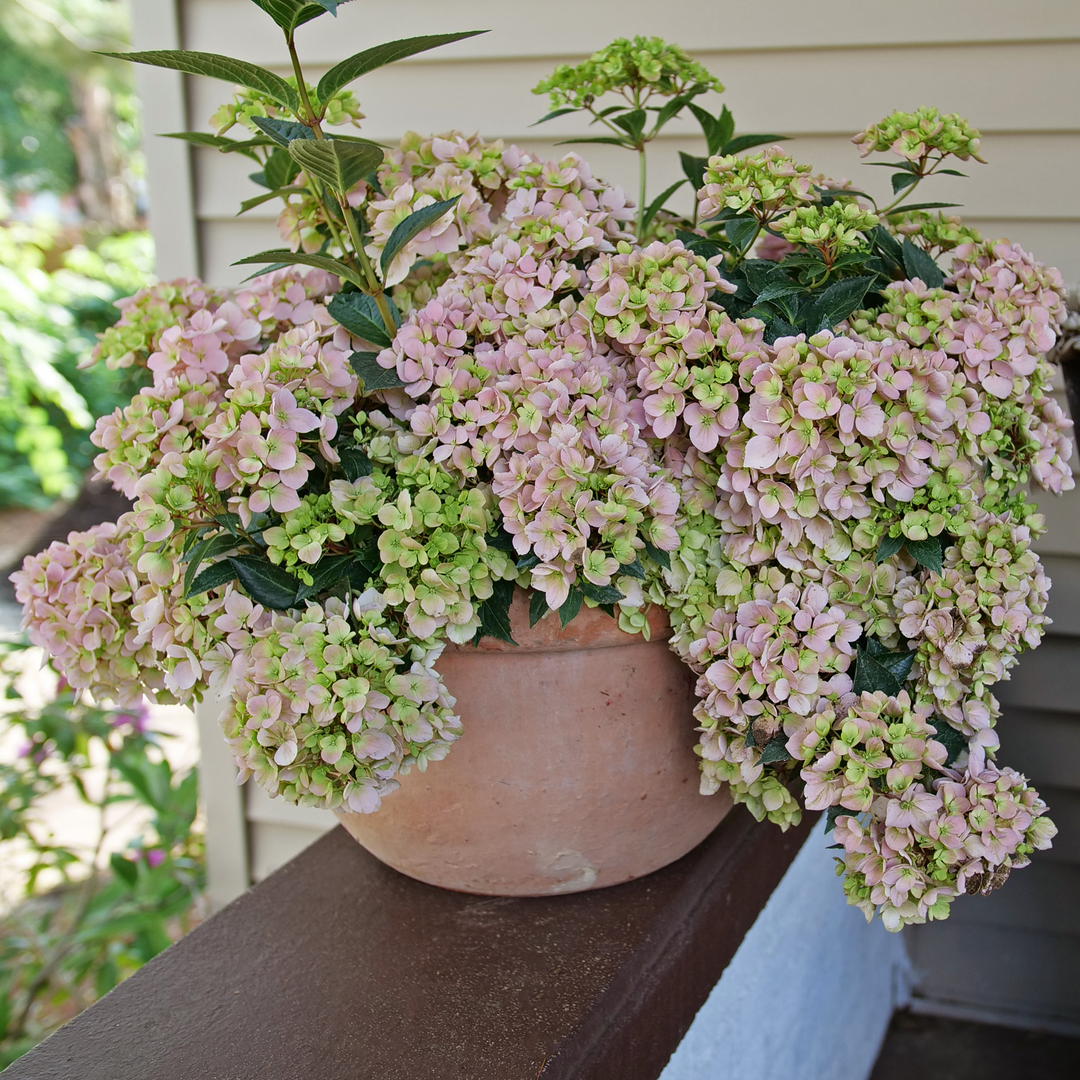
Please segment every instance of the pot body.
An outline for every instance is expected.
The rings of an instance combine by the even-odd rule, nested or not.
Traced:
[[[406,875],[437,886],[484,895],[535,896],[597,889],[643,876],[681,857],[706,837],[732,807],[726,789],[710,798],[699,795],[693,719],[693,674],[666,646],[670,631],[664,611],[653,608],[650,641],[620,632],[615,621],[601,610],[584,608],[564,631],[555,614],[529,628],[527,595],[518,591],[510,613],[515,646],[489,638],[474,646],[448,646],[437,665],[463,719],[464,733],[445,760],[401,778],[401,788],[384,799],[381,810],[371,815],[337,811],[344,827],[377,858]]]

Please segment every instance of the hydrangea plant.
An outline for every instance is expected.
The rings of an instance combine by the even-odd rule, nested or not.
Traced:
[[[436,664],[445,644],[512,637],[508,611],[516,589],[528,590],[532,623],[601,606],[625,632],[647,634],[651,604],[669,612],[672,648],[695,674],[702,794],[727,788],[758,817],[788,828],[805,809],[827,811],[849,900],[890,927],[944,917],[956,895],[995,888],[1055,833],[1036,791],[997,758],[995,685],[1043,634],[1048,583],[1031,545],[1045,528],[1027,490],[1072,488],[1070,424],[1051,396],[1047,359],[1063,313],[1061,277],[1006,240],[985,241],[940,204],[906,201],[923,178],[978,155],[980,137],[963,119],[929,110],[893,114],[854,139],[863,153],[894,152],[894,203],[884,206],[783,153],[774,136],[737,135],[727,108],[714,116],[693,99],[720,86],[679,49],[656,40],[621,41],[538,86],[559,108],[588,109],[634,151],[684,107],[701,123],[709,155],[681,162],[698,196],[690,218],[664,208],[672,190],[636,206],[571,151],[555,161],[454,131],[427,139],[410,132],[391,150],[322,127],[329,115],[359,117],[345,84],[381,64],[467,35],[415,38],[370,49],[338,64],[310,89],[292,46],[295,25],[334,6],[257,0],[283,27],[296,72],[293,83],[241,62],[194,53],[133,54],[132,59],[245,83],[227,113],[261,132],[238,146],[223,135],[184,137],[259,156],[287,247],[242,260],[273,267],[230,294],[187,280],[142,290],[98,348],[101,363],[147,367],[153,383],[97,426],[98,472],[137,501],[133,512],[29,559],[16,579],[30,631],[77,687],[129,706],[147,691],[186,702],[209,690],[228,696],[223,725],[243,777],[299,804],[374,812],[414,764],[421,771],[450,751],[462,728]],[[597,109],[607,91],[625,100]]]

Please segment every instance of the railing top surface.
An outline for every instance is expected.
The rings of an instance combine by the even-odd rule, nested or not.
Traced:
[[[449,892],[413,881],[380,864],[338,828],[187,936],[3,1073],[5,1080],[473,1080],[654,1080],[805,838],[810,823],[783,834],[737,807],[702,845],[676,863],[640,881],[586,893],[537,899],[490,898]]]

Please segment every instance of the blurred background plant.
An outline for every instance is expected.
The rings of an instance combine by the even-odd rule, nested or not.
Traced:
[[[56,689],[29,701],[49,679],[34,678],[35,688],[28,692],[24,684],[40,653],[21,645],[5,645],[0,670],[5,699],[0,724],[0,864],[4,872],[0,898],[0,1069],[8,1064],[161,951],[201,918],[203,836],[196,827],[197,785],[195,770],[170,763],[168,740],[145,712],[91,707],[52,674]],[[57,808],[62,804],[67,815],[79,814],[77,835],[57,836]]]

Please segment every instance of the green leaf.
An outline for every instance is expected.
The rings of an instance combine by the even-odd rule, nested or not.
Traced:
[[[642,221],[642,230],[646,229],[659,210],[662,209],[668,198],[676,191],[687,182],[684,178],[671,185],[663,192],[646,208]]]
[[[288,34],[292,33],[296,28],[326,13],[329,9],[325,3],[309,3],[304,0],[252,0],[261,8]]]
[[[567,139],[556,142],[555,145],[571,145],[594,144],[613,145],[632,149],[633,145],[626,139],[610,136],[605,137],[587,137]]]
[[[565,628],[579,614],[583,600],[583,595],[577,585],[571,585],[566,599],[558,610],[561,628]]]
[[[721,247],[710,239],[684,230],[676,230],[676,237],[691,251],[708,259],[722,253]]]
[[[287,150],[277,149],[268,157],[263,170],[267,187],[277,190],[289,186],[299,173],[299,167]]]
[[[782,141],[788,141],[791,137],[773,134],[748,134],[733,138],[723,147],[722,152],[725,156],[736,154],[763,144],[771,144]]]
[[[685,106],[691,102],[693,98],[708,91],[710,87],[699,85],[694,85],[687,91],[669,100],[665,105],[658,109],[655,127],[657,132],[671,120]]]
[[[110,867],[114,874],[128,885],[132,886],[136,883],[138,876],[138,866],[118,852],[112,852],[109,859]]]
[[[925,203],[906,205],[902,205],[888,212],[883,215],[889,218],[907,213],[911,211],[918,211],[930,209],[951,208],[960,206],[963,204],[940,202],[930,202]]]
[[[863,305],[866,293],[875,280],[872,276],[863,276],[843,279],[832,284],[819,295],[807,312],[804,324],[809,334],[814,334],[824,329],[831,329],[841,322]]]
[[[701,126],[706,139],[707,151],[707,156],[711,156],[719,152],[724,143],[725,130],[723,121],[724,113],[722,113],[720,118],[715,117],[702,107],[690,102],[688,107]],[[728,138],[731,132],[727,132]],[[728,112],[725,107],[724,112]]]
[[[657,547],[648,540],[643,538],[644,548],[649,558],[655,563],[665,569],[670,570],[670,558],[669,553]]]
[[[504,529],[501,520],[496,529],[496,530],[485,538],[487,545],[503,552],[513,557],[516,557],[516,550],[514,546],[513,537]]]
[[[760,764],[768,764],[776,761],[789,760],[790,756],[786,748],[787,738],[784,734],[779,734],[768,741],[762,750]]]
[[[392,230],[381,256],[380,264],[384,277],[393,259],[416,235],[433,224],[454,207],[462,196],[458,195],[450,199],[437,202],[414,212],[402,221]]]
[[[940,169],[936,171],[937,176],[942,174],[963,177],[968,177],[968,175],[960,171],[951,168],[949,169]]]
[[[251,121],[275,143],[284,150],[288,150],[290,142],[300,139],[315,140],[314,131],[306,125],[301,123],[266,117],[253,116]]]
[[[904,545],[905,539],[902,535],[895,537],[885,535],[880,542],[875,557],[875,563],[881,563],[894,556],[899,552]]]
[[[890,653],[877,641],[872,639],[857,646],[856,665],[853,687],[855,693],[883,691],[891,697],[900,693],[910,673],[915,657],[914,652]]]
[[[903,249],[895,237],[883,225],[877,225],[870,237],[876,250],[888,261],[895,265],[899,269],[903,269]]]
[[[537,126],[550,120],[558,117],[576,112],[581,111],[579,108],[571,107],[565,107],[551,111],[540,119],[529,126]]]
[[[298,603],[324,592],[329,591],[337,584],[347,581],[350,565],[354,562],[350,555],[341,554],[324,557],[309,570],[313,581],[311,585],[300,584],[296,598]]]
[[[189,595],[200,564],[206,560],[214,558],[236,548],[237,544],[236,539],[233,535],[227,533],[209,536],[202,539],[189,550],[184,557],[188,563],[185,573],[183,586],[185,597]]]
[[[619,574],[625,575],[638,580],[646,580],[647,574],[640,560],[636,559],[632,564],[625,564],[620,567]]]
[[[312,140],[300,138],[292,140],[289,144],[288,152],[294,160],[306,173],[323,181],[333,192],[342,197],[368,173],[377,168],[383,162],[384,150],[375,143],[332,140]]]
[[[529,620],[530,628],[535,626],[550,610],[547,603],[545,593],[536,590],[532,590],[530,600]]]
[[[366,454],[359,446],[351,445],[337,448],[342,467],[348,480],[353,481],[372,474],[373,470],[372,463]]]
[[[945,720],[935,716],[928,721],[935,731],[934,739],[944,745],[947,752],[946,767],[952,766],[961,753],[969,748],[969,742],[966,736],[954,728]]]
[[[427,35],[398,40],[378,45],[353,55],[330,68],[321,78],[316,91],[320,102],[325,102],[337,91],[352,81],[373,70],[413,55],[488,32],[484,29],[447,34]]]
[[[891,180],[892,188],[894,195],[918,183],[921,177],[905,172],[893,173]]]
[[[696,192],[704,185],[704,174],[708,161],[707,157],[700,157],[688,154],[681,150],[679,154],[684,173]]]
[[[743,217],[741,218],[734,218],[726,222],[725,229],[726,234],[731,243],[737,248],[740,253],[746,251],[756,236],[759,230],[759,223],[753,217]]]
[[[165,137],[182,140],[194,144],[218,149],[222,152],[239,152],[256,161],[260,160],[253,150],[256,145],[266,145],[266,140],[258,139],[242,142],[225,137],[202,132],[175,132],[173,133],[161,133],[161,137]]]
[[[932,571],[940,574],[943,567],[943,547],[941,538],[932,536],[922,540],[913,540],[909,538],[905,540],[905,545],[909,553],[916,561],[920,565]]]
[[[767,284],[757,296],[756,301],[762,303],[791,296],[803,294],[807,292],[804,287],[792,282],[777,281]]]
[[[333,297],[328,305],[328,311],[335,320],[352,334],[367,341],[381,349],[389,346],[391,341],[383,322],[374,298],[363,292],[339,293]],[[386,301],[390,308],[392,317],[396,325],[401,326],[401,316],[390,298],[386,297]]]
[[[519,570],[530,569],[540,563],[540,557],[533,552],[527,554],[522,556],[516,561],[515,568]]]
[[[287,249],[276,249],[258,253],[236,261],[233,265],[241,265],[271,263],[281,266],[292,264],[308,265],[320,268],[347,280],[360,287],[365,284],[356,272],[340,261],[325,255],[294,252]]]
[[[237,572],[227,558],[208,567],[196,576],[185,589],[185,596],[193,596],[228,583],[237,578]]]
[[[910,673],[914,662],[915,653],[910,650],[903,650],[899,652],[892,652],[882,643],[876,639],[866,639],[864,646],[866,652],[877,662],[888,670],[902,683],[906,680]]]
[[[852,811],[838,805],[828,807],[826,814],[826,826],[824,831],[826,835],[834,831],[836,820],[839,816],[854,816]]]
[[[377,353],[371,352],[353,352],[350,357],[350,365],[361,380],[363,384],[361,392],[365,394],[371,393],[381,390],[399,388],[407,385],[399,379],[395,368],[385,369],[377,363]]]
[[[579,582],[577,586],[585,597],[601,604],[612,604],[626,597],[616,588],[610,585],[604,586],[599,586],[585,580]]]
[[[276,198],[288,198],[288,196],[295,194],[302,194],[303,192],[294,187],[289,187],[269,191],[242,201],[237,216],[246,212],[257,206]]]
[[[647,120],[647,114],[645,110],[640,108],[630,110],[612,119],[613,123],[627,132],[631,139],[636,142],[640,140],[644,130],[644,126]]]
[[[932,288],[941,288],[944,283],[944,276],[940,269],[931,257],[908,238],[905,238],[902,246],[904,266],[909,278],[919,278],[928,286]]]
[[[481,622],[473,643],[477,644],[486,635],[516,645],[516,641],[512,638],[509,611],[514,595],[515,583],[511,581],[495,581],[493,585],[493,594],[479,605],[478,612]]]
[[[265,557],[247,555],[229,556],[227,561],[232,565],[241,584],[251,599],[269,609],[283,611],[295,606],[299,582],[280,567],[273,564]]]
[[[119,59],[218,79],[258,90],[296,113],[300,111],[300,101],[297,92],[282,78],[262,67],[218,54],[184,50],[157,50],[125,53],[103,52],[99,54]]]

